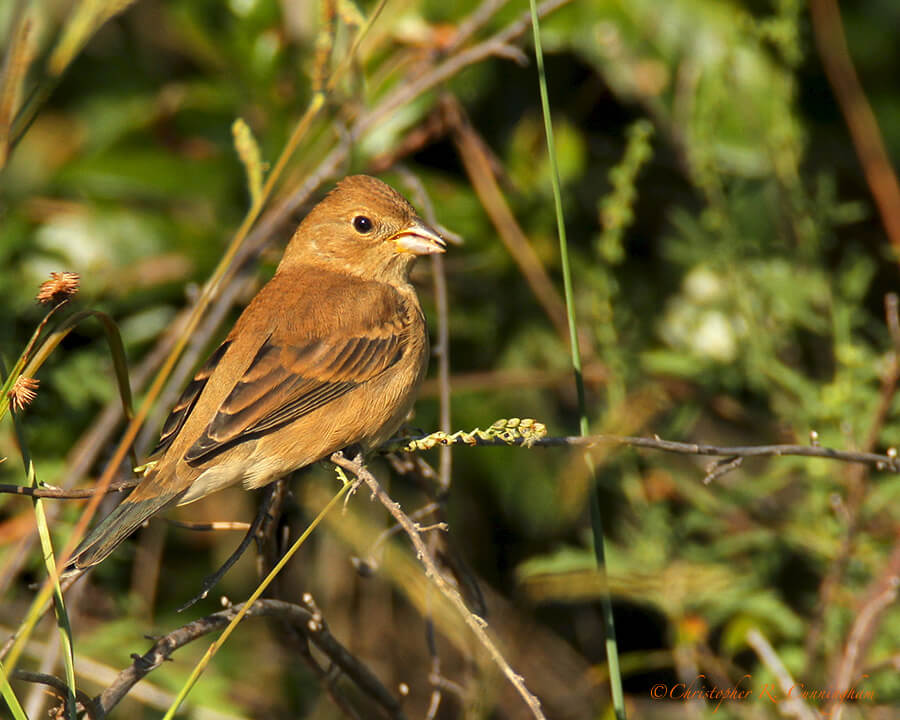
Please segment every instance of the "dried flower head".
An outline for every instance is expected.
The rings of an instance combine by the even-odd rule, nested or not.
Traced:
[[[36,296],[37,301],[44,304],[56,304],[72,296],[78,292],[80,280],[80,276],[76,273],[67,271],[61,272],[52,272],[49,279],[42,283]]]
[[[11,406],[14,411],[19,412],[29,405],[36,397],[36,391],[39,385],[40,381],[35,378],[23,376],[19,376],[14,383],[8,394]]]

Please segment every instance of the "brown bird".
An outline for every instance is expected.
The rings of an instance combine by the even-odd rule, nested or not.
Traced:
[[[376,178],[361,175],[348,177],[311,210],[295,232],[272,279],[256,295],[223,342],[194,377],[169,415],[152,458],[158,462],[131,494],[87,536],[70,559],[70,573],[100,563],[143,522],[168,507],[192,502],[239,481],[247,489],[258,488],[353,444],[369,451],[393,435],[410,409],[427,366],[428,342],[424,316],[408,275],[417,256],[444,252],[446,245],[398,192]]]

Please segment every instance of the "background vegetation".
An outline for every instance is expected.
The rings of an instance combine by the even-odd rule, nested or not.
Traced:
[[[0,276],[0,347],[7,372],[46,313],[33,296],[51,271],[79,272],[82,292],[59,316],[94,307],[115,319],[125,344],[136,407],[179,337],[188,343],[135,442],[139,457],[153,445],[164,415],[191,374],[272,270],[297,220],[335,179],[352,172],[378,173],[463,240],[443,261],[448,307],[435,294],[435,268],[422,262],[414,275],[436,340],[448,332],[450,429],[484,428],[498,418],[536,417],[557,437],[577,432],[553,202],[526,3],[388,0],[358,46],[353,41],[376,5],[282,0],[3,3],[0,18],[6,61],[0,107]],[[885,295],[897,289],[900,205],[890,161],[900,157],[899,4],[882,0],[847,3],[838,18],[833,0],[576,0],[547,12],[542,28],[593,431],[723,445],[801,443],[882,452],[900,443],[897,387],[900,331]],[[754,458],[705,484],[710,459],[605,445],[594,450],[629,717],[813,717],[830,709],[857,718],[891,717],[900,701],[900,501],[900,478],[893,471],[806,457]],[[374,460],[371,468],[410,514],[439,495],[448,529],[438,555],[475,611],[480,587],[492,636],[553,719],[611,716],[600,598],[587,507],[588,475],[580,449],[456,447],[450,463],[435,450],[420,455],[452,481],[444,497],[428,469],[398,475],[409,459]],[[386,561],[359,568],[390,518],[362,491],[312,535],[270,594],[297,604],[309,592],[333,635],[399,699],[408,718],[426,717],[439,689],[439,718],[521,718],[531,714],[464,628],[437,621],[436,640],[430,636],[424,575]],[[249,551],[204,601],[176,613],[235,547],[241,532],[197,532],[158,519],[67,593],[78,688],[95,697],[156,637],[249,596],[282,537],[295,538],[335,491],[333,472],[322,466],[288,482],[281,524],[260,563]],[[247,619],[224,645],[183,707],[185,717],[380,717],[383,709],[313,651],[321,677],[304,660],[305,640],[274,621]],[[124,428],[110,353],[101,324],[84,321],[40,367],[38,397],[18,418],[40,482],[89,488],[105,469]],[[19,626],[46,575],[30,498],[2,494],[0,505],[0,618],[4,639]],[[199,327],[186,332],[187,317],[253,202],[231,127],[243,117],[269,173],[322,88],[328,100],[304,132]],[[129,694],[111,716],[156,718],[167,710],[210,638],[187,645]],[[180,522],[251,521],[260,497],[234,489],[169,514]],[[37,625],[18,666],[65,677],[51,617]],[[9,415],[0,427],[0,483],[28,484]],[[57,551],[66,544],[85,504],[54,499],[43,504]],[[740,701],[656,699],[653,693],[681,682],[699,689],[742,687],[753,693]],[[428,432],[442,428],[440,382],[430,379],[410,425]],[[60,704],[44,687],[16,680],[11,685],[30,719]],[[786,702],[785,678],[810,691],[865,690],[862,700]],[[842,26],[863,95],[842,52]]]

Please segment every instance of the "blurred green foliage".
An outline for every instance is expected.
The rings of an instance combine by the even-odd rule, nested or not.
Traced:
[[[580,322],[587,339],[588,392],[594,430],[718,444],[805,443],[813,430],[823,446],[861,448],[876,422],[875,450],[900,444],[897,398],[889,394],[883,420],[876,420],[895,352],[884,311],[884,295],[896,289],[897,259],[884,234],[812,41],[809,16],[800,0],[721,2],[717,0],[579,0],[547,16],[544,36]],[[140,0],[100,28],[59,79],[0,173],[0,351],[9,367],[44,314],[32,297],[51,270],[73,270],[83,277],[78,306],[102,308],[118,321],[132,366],[139,364],[208,277],[250,204],[247,175],[233,143],[232,124],[241,117],[255,138],[264,169],[274,163],[310,98],[319,16],[316,4],[252,0]],[[749,672],[756,691],[773,677],[746,644],[747,630],[760,628],[795,678],[814,688],[828,688],[870,584],[886,567],[900,527],[900,477],[820,460],[789,458],[752,461],[705,486],[706,459],[621,450],[597,452],[620,649],[632,673],[625,678],[632,717],[657,717],[647,688],[705,674],[734,681]],[[447,254],[453,427],[484,427],[498,417],[536,417],[555,435],[573,434],[578,423],[566,347],[493,227],[447,131],[399,157],[425,183],[439,222],[466,240]],[[526,619],[562,636],[587,670],[604,662],[581,458],[564,450],[454,449],[449,532],[467,564]],[[411,132],[439,112],[440,92],[453,93],[492,154],[507,202],[549,276],[559,285],[552,200],[534,68],[494,56],[412,100],[355,143],[339,174],[366,170],[377,157],[397,153]],[[171,630],[191,618],[173,613],[231,548],[229,536],[170,531],[154,597],[141,598],[128,547],[93,572],[76,628],[76,652],[119,668],[144,647],[141,635]],[[361,57],[288,167],[285,192],[297,187],[361,114],[407,80],[408,67],[442,52],[475,2],[455,3],[389,3],[361,49]],[[71,481],[66,457],[106,404],[117,401],[111,361],[99,328],[87,323],[70,336],[42,369],[39,397],[22,416],[40,478],[53,485]],[[229,717],[336,716],[311,674],[293,667],[289,652],[256,620],[231,640],[192,696],[193,708],[214,707]],[[892,159],[900,159],[899,4],[866,0],[842,6],[848,42]],[[31,504],[6,494],[0,497],[1,623],[15,628],[42,570],[35,544],[22,571],[10,576]],[[387,679],[427,684],[419,663],[379,658],[373,649],[393,644],[410,609],[391,597],[398,607],[377,641],[352,642],[367,607],[320,603],[336,634]],[[900,677],[890,662],[900,644],[900,611],[888,608],[854,681],[874,692],[879,709],[900,703]],[[357,599],[368,597],[346,561],[349,550],[318,536],[289,581],[322,599],[343,572]],[[69,3],[45,2],[35,12],[35,59],[25,93],[48,84],[45,62],[71,18]],[[23,483],[11,422],[0,431],[0,482]],[[253,498],[224,493],[200,518],[251,518]],[[176,692],[202,647],[195,645],[150,678]],[[222,592],[243,599],[256,583],[252,559],[246,557],[223,582]],[[427,385],[412,425],[428,430],[438,428],[435,385]],[[261,255],[259,282],[268,276],[292,228],[284,224]],[[333,61],[350,48],[352,5],[340,4]],[[476,38],[508,26],[528,4],[503,6]],[[80,511],[65,503],[51,526],[62,543]],[[437,322],[427,266],[415,275],[432,326]],[[410,511],[425,501],[414,487],[395,479],[396,494]],[[12,32],[15,2],[0,8],[0,38]],[[823,599],[822,583],[837,563],[845,566],[831,595]],[[604,716],[603,682],[593,681],[592,716]],[[658,648],[671,654],[661,668],[641,654]],[[747,708],[724,703],[716,717],[740,717]],[[753,716],[776,717],[776,707],[758,701]],[[847,715],[866,717],[877,708],[847,706]],[[490,717],[517,717],[509,700]],[[90,470],[98,475],[116,437]],[[408,194],[401,174],[382,175]],[[120,717],[141,716],[133,700]],[[415,651],[427,662],[424,634]]]

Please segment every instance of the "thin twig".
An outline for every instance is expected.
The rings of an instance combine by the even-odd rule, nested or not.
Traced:
[[[443,431],[450,432],[452,428],[451,403],[449,319],[447,283],[443,256],[434,256],[432,264],[433,269],[435,298],[438,321],[436,354],[438,359],[438,380],[440,389],[439,398],[439,426]],[[448,447],[440,449],[439,462],[440,490],[445,493],[449,490],[452,480],[452,450]]]
[[[487,605],[476,575],[450,543],[451,537],[449,533],[431,533],[426,537],[429,551],[448,581],[460,589],[467,606],[480,617],[487,618]],[[385,456],[394,471],[416,483],[428,497],[435,498],[440,485],[438,472],[420,454],[406,453],[389,453]],[[410,518],[418,522],[424,511],[431,510],[435,515],[435,520],[440,522],[446,518],[445,502],[440,498],[409,514]],[[389,530],[392,534],[402,529],[399,525],[393,524]]]
[[[472,632],[497,666],[523,699],[536,719],[545,720],[539,699],[527,688],[522,677],[514,671],[486,632],[486,622],[469,611],[460,593],[446,582],[426,546],[415,524],[390,497],[363,463],[361,455],[351,460],[344,456],[342,452],[336,452],[330,458],[333,463],[353,473],[357,478],[368,486],[374,497],[378,499],[407,534],[411,541],[418,557],[425,567],[427,575],[445,598],[454,605]]]
[[[24,486],[13,484],[0,484],[0,494],[15,494],[32,497],[58,499],[83,499],[91,497],[96,493],[96,488],[89,488],[67,489],[51,486],[46,486],[34,488],[29,486]],[[140,478],[134,478],[127,480],[114,482],[104,489],[105,494],[127,490],[133,488],[140,482]]]
[[[452,427],[451,408],[449,307],[444,258],[439,254],[432,256],[432,270],[437,322],[437,341],[432,350],[438,361],[439,405],[439,427],[441,431],[449,433]],[[421,181],[405,168],[401,168],[404,178],[414,191],[415,199],[421,208],[428,224],[435,225],[437,220],[431,200]],[[445,494],[450,488],[452,473],[452,449],[448,446],[439,450],[439,473],[440,491]]]
[[[736,457],[732,456],[718,460],[710,464],[707,469],[707,474],[703,480],[704,484],[710,484],[714,481],[717,480],[733,470],[739,468],[743,463],[743,457],[738,456]]]
[[[859,668],[865,659],[867,650],[874,639],[884,612],[897,600],[900,589],[900,534],[899,532],[892,553],[882,573],[873,580],[867,593],[856,614],[841,658],[833,677],[831,686],[835,689],[835,696],[825,710],[825,715],[829,718],[834,711],[834,717],[839,720],[844,706],[839,696],[850,687]]]
[[[457,26],[457,33],[448,49],[451,52],[462,46],[502,8],[510,0],[484,0],[474,11]]]
[[[382,153],[370,159],[369,164],[369,171],[374,174],[379,174],[399,165],[402,159],[414,155],[429,145],[440,141],[446,137],[448,129],[444,112],[438,106],[430,111],[417,125],[411,128],[397,141]]]
[[[382,532],[373,543],[367,559],[356,557],[351,560],[357,571],[364,575],[370,575],[378,566],[377,556],[385,542],[402,530],[400,525],[395,523]],[[409,514],[409,519],[418,524],[420,519],[437,512],[442,508],[438,502],[431,502]],[[446,523],[437,523],[443,531],[448,529]],[[419,527],[420,531],[426,530],[423,527]]]
[[[769,642],[760,631],[754,628],[747,633],[747,642],[756,652],[762,662],[777,680],[783,694],[789,697],[779,698],[779,707],[783,714],[795,717],[799,720],[816,720],[820,717],[818,712],[808,706],[801,698],[798,693],[792,693],[795,683],[788,670]]]

